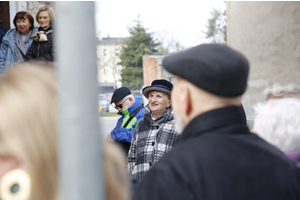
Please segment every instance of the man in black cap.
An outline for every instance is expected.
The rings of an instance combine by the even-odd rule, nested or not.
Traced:
[[[134,129],[138,121],[140,121],[143,117],[145,109],[144,108],[143,104],[136,102],[130,90],[126,87],[121,87],[114,91],[111,101],[111,103],[115,103],[115,107],[118,111],[118,114],[123,115],[119,119],[116,126],[110,134],[108,134],[107,139],[108,141],[115,142],[119,143],[124,150],[124,151],[127,157],[134,130]]]
[[[175,122],[179,132],[182,132],[180,140],[177,145],[160,159],[145,175],[134,196],[134,200],[170,200],[199,200],[228,200],[251,200],[255,199],[292,200],[300,200],[300,171],[282,152],[259,137],[255,134],[250,133],[240,108],[241,95],[245,92],[249,68],[247,59],[240,53],[226,46],[215,44],[203,44],[182,52],[168,56],[163,61],[163,65],[167,71],[175,75],[175,82],[172,94],[172,105],[174,112]]]

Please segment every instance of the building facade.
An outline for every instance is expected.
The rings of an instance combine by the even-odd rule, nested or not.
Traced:
[[[119,57],[121,49],[122,42],[125,38],[112,38],[108,37],[104,38],[99,37],[99,40],[97,46],[97,55],[98,77],[98,84],[102,91],[102,93],[111,93],[117,88],[121,87],[121,71],[123,67],[117,64],[121,61]]]

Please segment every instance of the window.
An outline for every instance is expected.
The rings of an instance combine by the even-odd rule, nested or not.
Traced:
[[[119,49],[115,49],[115,56],[118,57],[120,53],[120,50]]]
[[[107,57],[108,52],[107,49],[103,49],[103,57]]]
[[[108,72],[108,66],[106,64],[104,67],[104,74],[107,74]]]
[[[117,66],[116,64],[115,69],[116,74],[120,74],[121,70],[121,68],[118,64]]]

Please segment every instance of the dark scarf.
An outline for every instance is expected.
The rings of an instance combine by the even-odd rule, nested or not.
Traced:
[[[21,62],[25,60],[25,58],[27,51],[29,48],[29,41],[32,31],[31,29],[28,34],[26,36],[25,40],[23,41],[21,33],[17,30],[14,36],[14,47],[15,63],[17,63]]]
[[[40,27],[39,26],[38,31],[45,31],[45,32],[52,29],[51,25],[48,26],[44,28]]]
[[[161,124],[166,122],[169,121],[173,120],[173,111],[171,107],[168,107],[164,113],[159,117],[157,119],[153,120],[151,116],[152,112],[150,111],[149,104],[148,104],[145,106],[144,121],[151,126],[156,126],[157,124]]]

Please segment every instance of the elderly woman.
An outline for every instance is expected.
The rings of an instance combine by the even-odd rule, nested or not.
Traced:
[[[254,122],[254,132],[264,139],[278,148],[282,151],[300,168],[300,104],[300,100],[296,98],[284,98],[275,100],[273,99],[265,103],[259,103],[254,106],[255,114],[256,114]],[[286,95],[289,91],[282,90]]]
[[[9,30],[3,38],[0,49],[0,74],[9,67],[15,64],[26,60],[26,55],[28,50],[31,45],[32,41],[33,41],[32,36],[37,30],[34,26],[34,20],[30,13],[24,11],[20,11],[15,16],[13,21],[15,28]]]
[[[0,175],[0,191],[1,199],[37,200],[62,200],[59,188],[58,157],[57,118],[58,111],[57,104],[57,89],[58,89],[55,72],[52,66],[43,62],[24,62],[6,71],[4,76],[0,77]],[[130,184],[126,164],[126,158],[122,151],[107,142],[101,145],[99,140],[99,147],[103,147],[106,190],[106,196],[108,200],[130,200]]]
[[[138,182],[140,182],[142,178],[149,169],[154,164],[167,152],[174,146],[177,140],[177,133],[175,130],[175,126],[173,116],[173,111],[171,108],[170,94],[173,87],[172,83],[166,80],[154,80],[150,86],[144,88],[143,91],[144,96],[148,99],[148,104],[145,108],[144,118],[138,122],[135,128],[130,149],[128,155],[128,169],[131,174],[135,176]]]
[[[49,8],[45,7],[44,8],[40,8],[36,16],[36,19],[40,25],[37,32],[32,36],[34,40],[26,56],[27,60],[38,60],[49,61],[53,61],[53,34],[52,25],[53,17],[52,12]]]

